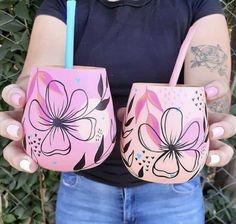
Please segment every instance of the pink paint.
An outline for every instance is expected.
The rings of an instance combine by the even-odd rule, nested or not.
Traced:
[[[115,143],[116,127],[112,100],[109,86],[107,82],[106,70],[104,68],[86,67],[76,67],[73,69],[66,69],[58,67],[41,67],[32,69],[27,94],[28,98],[23,117],[24,123],[25,140],[26,152],[42,167],[50,170],[63,171],[75,171],[92,168],[102,163],[109,155],[113,149]]]
[[[121,136],[121,148],[131,141],[128,150],[120,150],[128,170],[135,176],[146,181],[162,183],[179,183],[187,181],[194,176],[198,174],[205,163],[209,149],[208,130],[207,115],[205,110],[199,108],[204,108],[206,101],[204,93],[204,87],[188,87],[183,85],[174,87],[165,87],[169,84],[162,85],[147,83],[134,83],[129,96],[134,96],[134,89],[137,89],[132,107],[124,120],[124,124],[133,116],[137,122],[133,122],[128,126],[123,125],[123,132],[133,130],[128,136]],[[136,109],[141,99],[146,106],[142,109],[141,113],[138,113],[138,118],[136,119],[137,114]],[[152,94],[152,98],[156,102],[150,102],[149,98],[143,98],[147,88]],[[143,157],[141,160],[133,159],[131,155],[141,152],[143,152]],[[196,106],[193,100],[196,94],[198,90],[199,102],[203,104],[200,106]],[[165,98],[169,92],[169,101]],[[176,94],[178,94],[179,98],[175,98]]]

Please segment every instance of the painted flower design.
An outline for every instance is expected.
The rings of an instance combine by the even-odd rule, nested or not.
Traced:
[[[63,155],[70,153],[71,149],[71,140],[75,139],[79,141],[89,141],[94,137],[95,133],[96,124],[97,122],[95,118],[87,116],[89,113],[87,112],[88,106],[88,97],[85,91],[81,89],[77,89],[73,91],[69,98],[65,87],[63,83],[59,81],[53,80],[49,82],[46,88],[45,99],[39,96],[30,103],[28,114],[29,120],[31,125],[37,130],[43,132],[47,132],[40,146],[42,153],[46,156],[51,156],[56,154]]]
[[[179,174],[181,170],[191,173],[199,170],[199,165],[200,153],[198,149],[202,145],[205,133],[201,129],[199,121],[194,121],[190,122],[184,126],[183,121],[183,115],[180,109],[174,108],[169,108],[163,112],[161,119],[160,129],[147,123],[144,123],[139,126],[138,132],[139,140],[143,147],[149,150],[158,154],[158,156],[153,166],[152,170],[154,174],[159,177],[170,178],[168,179],[175,178]],[[177,121],[174,124],[173,121]]]

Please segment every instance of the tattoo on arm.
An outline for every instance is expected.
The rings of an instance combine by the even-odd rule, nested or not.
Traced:
[[[228,113],[230,109],[231,101],[231,100],[229,95],[227,95],[223,97],[212,102],[213,103],[208,104],[208,108],[212,111],[215,112],[224,113]]]
[[[191,47],[191,52],[193,55],[193,60],[191,60],[191,68],[204,67],[211,71],[212,72],[216,71],[221,76],[227,75],[226,74],[227,65],[226,64],[228,57],[221,47],[217,43],[217,46],[209,45],[203,45],[195,46]]]

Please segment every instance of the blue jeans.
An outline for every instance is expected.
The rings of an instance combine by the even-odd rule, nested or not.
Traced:
[[[57,199],[56,212],[56,224],[204,224],[204,212],[203,197],[201,189],[199,176],[184,184],[173,184],[169,185],[150,183],[138,186],[126,188],[116,187],[96,182],[85,177],[72,173],[62,173]]]

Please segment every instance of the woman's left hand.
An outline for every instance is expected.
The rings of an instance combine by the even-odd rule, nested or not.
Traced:
[[[215,167],[220,167],[226,165],[232,159],[234,152],[234,148],[225,143],[219,140],[227,139],[231,137],[236,134],[236,117],[230,114],[213,112],[209,110],[209,114],[208,121],[209,123],[210,149],[206,163],[208,166]],[[227,98],[227,93],[229,93],[229,87],[222,82],[218,81],[213,81],[205,86],[205,90],[208,103],[213,102],[217,100]]]

